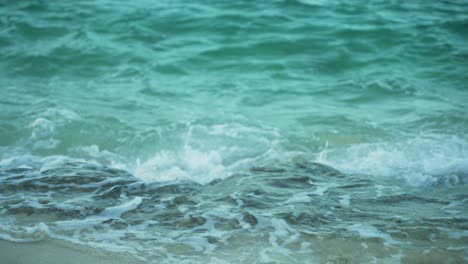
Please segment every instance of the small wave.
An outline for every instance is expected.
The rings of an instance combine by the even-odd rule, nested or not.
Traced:
[[[377,143],[356,144],[346,148],[324,148],[318,155],[318,161],[327,164],[340,170],[346,173],[382,176],[401,178],[410,184],[416,186],[449,186],[461,184],[468,184],[468,142],[466,139],[454,136],[435,135],[435,136],[418,137],[394,143],[387,142]]]
[[[270,161],[280,156],[285,159],[287,155],[278,154],[277,146],[281,137],[277,131],[265,128],[250,127],[238,124],[218,124],[210,126],[200,125],[190,125],[184,137],[183,144],[170,149],[161,149],[142,163],[138,158],[132,174],[146,182],[165,181],[193,181],[202,184],[206,184],[217,179],[224,179],[236,173],[241,172],[265,160]]]
[[[29,227],[22,227],[16,226],[10,221],[4,222],[6,221],[0,221],[0,239],[6,240],[19,243],[30,242],[34,242],[43,240],[47,235],[49,233],[49,229],[47,225],[43,223],[39,223]]]
[[[46,110],[38,114],[31,115],[35,119],[31,122],[29,126],[31,130],[31,135],[27,142],[32,144],[34,150],[49,150],[54,149],[62,142],[58,138],[60,134],[59,129],[63,127],[68,123],[72,121],[80,120],[82,118],[80,116],[71,110],[67,109],[55,108],[47,108]]]
[[[43,158],[26,157],[0,160],[0,238],[17,242],[30,242],[53,238],[111,251],[126,252],[157,261],[171,257],[181,259],[205,256],[225,256],[227,247],[242,250],[252,263],[256,260],[268,260],[282,263],[294,256],[310,259],[312,249],[315,257],[320,256],[320,245],[339,235],[359,243],[388,250],[396,250],[407,245],[402,239],[408,237],[420,244],[422,235],[427,243],[436,243],[429,239],[434,229],[434,221],[427,222],[424,217],[444,217],[438,224],[438,232],[448,232],[432,238],[443,244],[447,238],[454,245],[461,244],[466,236],[449,236],[462,228],[463,207],[466,197],[461,189],[451,197],[432,199],[433,189],[417,194],[401,193],[402,189],[392,185],[380,186],[384,181],[374,181],[360,175],[346,175],[330,167],[318,163],[300,162],[275,163],[267,167],[254,167],[240,175],[202,185],[192,182],[146,183],[129,176],[128,172],[115,170],[95,162],[72,159],[68,157],[53,157]],[[426,208],[416,212],[411,221],[398,221],[403,217],[408,217],[407,207],[402,207],[401,203],[409,203]],[[363,217],[375,219],[372,224],[362,224]],[[192,148],[192,155],[201,155]],[[207,164],[217,160],[211,157]],[[441,192],[454,192],[448,189]]]
[[[376,238],[381,239],[386,242],[384,243],[393,244],[399,244],[400,242],[395,240],[388,234],[383,232],[372,226],[368,226],[360,224],[355,224],[347,228],[349,231],[358,233],[360,237],[365,238]]]
[[[196,150],[187,145],[182,152],[178,153],[163,151],[157,154],[152,158],[142,163],[137,162],[137,167],[135,171],[136,177],[149,182],[156,181],[168,181],[187,180],[194,179],[201,183],[207,183],[217,178],[224,178],[227,174],[225,166],[222,163],[222,158],[218,152],[212,151],[205,153]]]

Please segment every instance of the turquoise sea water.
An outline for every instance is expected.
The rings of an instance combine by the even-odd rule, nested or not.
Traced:
[[[0,0],[0,238],[20,243],[56,239],[93,247],[97,250],[127,252],[147,262],[164,263],[284,263],[443,262],[460,263],[468,261],[468,1],[298,1],[14,1]]]

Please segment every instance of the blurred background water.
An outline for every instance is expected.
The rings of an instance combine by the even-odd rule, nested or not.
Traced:
[[[156,253],[158,261],[219,261],[281,262],[291,258],[297,262],[362,261],[428,260],[447,259],[457,262],[467,261],[468,173],[468,3],[464,1],[308,1],[304,0],[252,1],[0,1],[0,215],[0,238],[17,241],[34,241],[50,237],[110,250],[127,250],[145,260]],[[250,250],[240,243],[246,237],[256,237]],[[343,253],[326,251],[329,243],[343,249]],[[379,207],[375,216],[367,214]],[[221,217],[230,224],[219,224]],[[186,224],[168,225],[178,221]]]

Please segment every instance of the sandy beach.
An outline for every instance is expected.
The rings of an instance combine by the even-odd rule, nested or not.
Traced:
[[[53,240],[50,239],[33,243],[18,243],[0,240],[0,263],[5,264],[60,264],[64,263],[73,264],[80,264],[84,263],[91,264],[142,264],[143,262],[126,254],[116,253],[111,253],[69,243],[61,241]]]

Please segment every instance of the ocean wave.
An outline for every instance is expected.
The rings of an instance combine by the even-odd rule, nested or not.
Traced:
[[[442,135],[426,135],[392,143],[388,142],[357,144],[344,148],[329,149],[326,146],[318,156],[318,161],[332,166],[344,172],[397,178],[402,179],[411,185],[422,186],[450,186],[468,183],[468,141],[462,137]]]
[[[438,199],[428,191],[421,192],[416,188],[410,190],[410,194],[400,186],[383,178],[344,174],[323,164],[303,162],[297,163],[277,163],[262,167],[255,167],[227,178],[202,185],[191,182],[143,182],[127,173],[91,162],[81,161],[60,157],[51,157],[42,160],[30,157],[29,160],[38,162],[37,167],[21,165],[27,160],[14,159],[2,160],[0,164],[0,215],[4,216],[0,221],[0,238],[16,242],[30,242],[53,238],[114,252],[129,252],[147,261],[190,258],[200,262],[204,257],[221,256],[226,253],[226,248],[244,248],[246,241],[252,241],[252,248],[243,249],[244,258],[252,260],[272,260],[281,261],[290,257],[310,259],[310,254],[322,260],[329,252],[324,248],[326,254],[314,252],[318,248],[304,241],[328,241],[335,238],[338,232],[343,239],[356,241],[357,246],[362,245],[387,250],[392,254],[400,250],[402,245],[411,244],[418,248],[421,243],[440,241],[449,241],[450,245],[461,245],[465,237],[452,234],[465,223],[460,220],[466,199],[462,189],[437,190]],[[408,207],[400,204],[423,206],[432,212],[418,211],[416,218],[406,221]],[[433,217],[445,217],[438,222],[439,232],[427,227],[434,224]],[[373,223],[361,224],[362,218],[374,218]],[[369,260],[373,255],[364,255],[362,259]],[[449,196],[440,193],[451,192]]]

